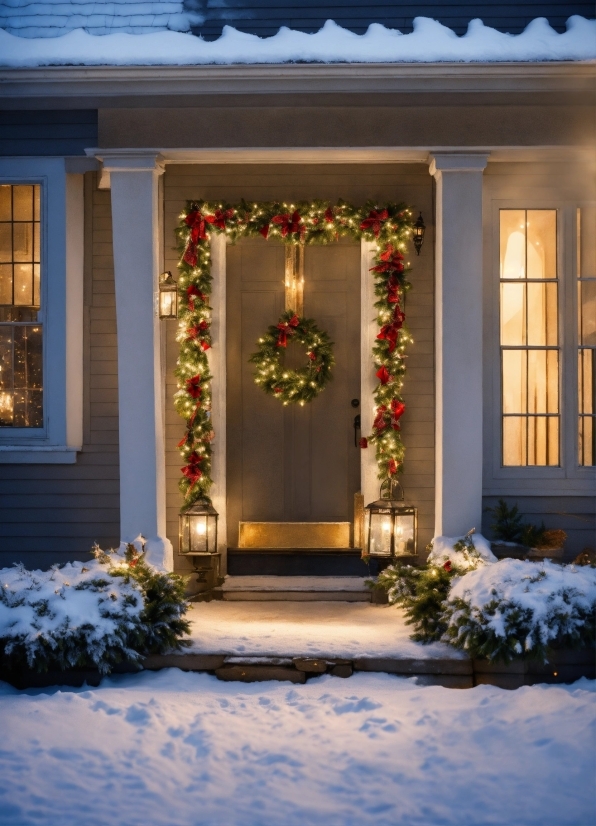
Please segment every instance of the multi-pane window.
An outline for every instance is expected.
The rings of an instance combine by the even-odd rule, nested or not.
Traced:
[[[557,210],[502,209],[500,213],[500,338],[501,360],[502,465],[507,466],[555,466],[560,464],[560,421],[559,382],[560,363],[558,313]]]
[[[27,428],[39,428],[43,426],[42,355],[42,326],[39,318],[40,304],[40,185],[0,185],[0,427]]]
[[[586,466],[596,465],[596,242],[596,206],[577,209],[577,257],[578,321],[578,441],[579,465]]]

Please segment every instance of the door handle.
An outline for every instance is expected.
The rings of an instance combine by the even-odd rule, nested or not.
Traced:
[[[353,424],[354,430],[354,443],[357,448],[359,443],[358,438],[358,432],[361,428],[361,417],[358,413],[354,418]]]

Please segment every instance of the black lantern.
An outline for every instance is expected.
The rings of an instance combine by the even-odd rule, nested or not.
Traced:
[[[381,484],[380,499],[366,506],[368,514],[367,524],[368,530],[367,552],[369,556],[391,558],[415,555],[417,550],[417,508],[404,505],[404,493],[401,485],[397,480],[389,479]],[[396,496],[396,488],[399,488],[400,498]]]
[[[218,514],[209,501],[200,500],[181,512],[179,519],[179,553],[190,555],[208,555],[217,553],[217,530]]]
[[[172,276],[171,272],[167,271],[160,276],[159,291],[159,317],[167,319],[172,318],[177,318],[178,314],[178,287]]]
[[[419,216],[414,225],[414,234],[413,238],[414,244],[416,250],[416,254],[419,255],[422,247],[426,227],[422,215],[420,211]]]

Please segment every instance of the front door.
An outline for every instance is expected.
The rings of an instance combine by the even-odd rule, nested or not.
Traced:
[[[361,411],[351,403],[360,398],[360,244],[342,241],[324,246],[307,246],[305,252],[304,315],[326,330],[334,344],[335,365],[332,380],[311,404],[283,406],[278,400],[265,394],[254,382],[254,365],[247,362],[259,338],[270,324],[276,324],[284,308],[284,245],[279,242],[248,238],[227,247],[227,484],[228,546],[237,548],[239,521],[274,522],[352,522],[354,494],[360,489],[360,452],[355,443],[354,417]],[[290,344],[284,354],[287,366],[302,365],[307,356],[299,344]]]

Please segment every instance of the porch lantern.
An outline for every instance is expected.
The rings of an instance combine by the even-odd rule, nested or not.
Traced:
[[[368,535],[367,548],[368,555],[372,557],[382,557],[390,559],[401,556],[412,556],[416,554],[417,548],[417,508],[404,505],[404,494],[402,486],[397,480],[387,479],[380,487],[380,499],[366,506]],[[399,488],[402,497],[397,498],[395,488]]]
[[[178,314],[178,287],[172,276],[171,272],[168,271],[161,274],[159,286],[159,317],[163,319],[177,318]]]
[[[179,553],[198,556],[217,554],[217,532],[218,514],[209,501],[205,500],[200,500],[181,512],[179,519]]]
[[[424,236],[426,227],[422,215],[420,211],[419,216],[414,225],[414,234],[413,238],[416,254],[419,255],[423,244]]]

